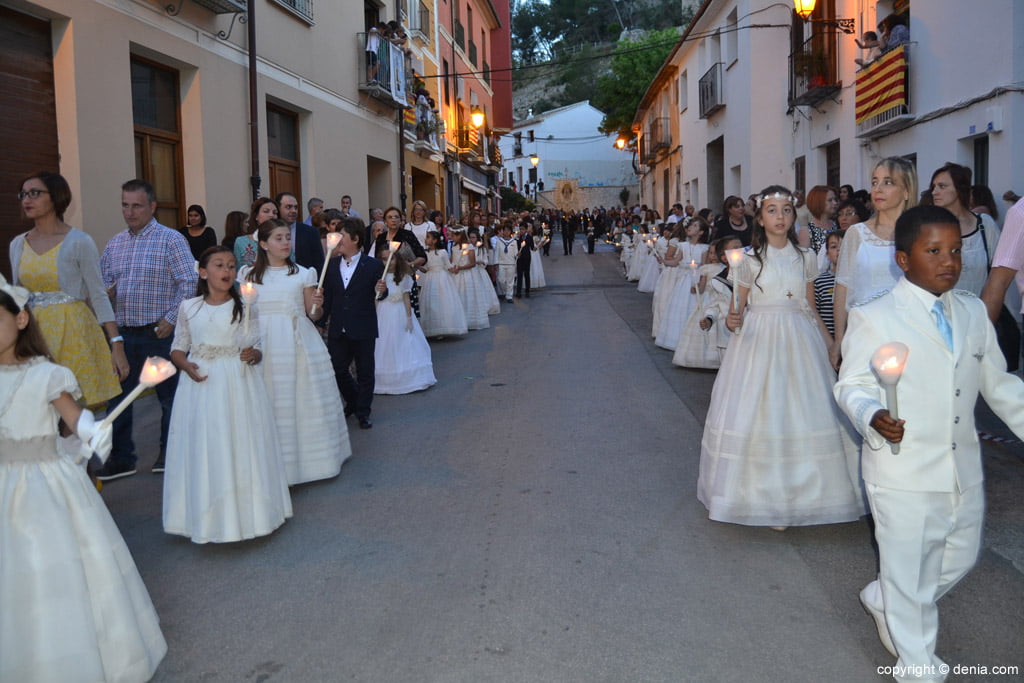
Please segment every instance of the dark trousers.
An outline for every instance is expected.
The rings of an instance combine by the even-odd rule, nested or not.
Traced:
[[[328,338],[327,345],[339,390],[343,399],[346,412],[354,413],[360,419],[368,418],[370,414],[374,388],[375,364],[375,339],[352,339],[343,335],[338,338]],[[356,377],[354,379],[348,369],[355,360]]]
[[[543,255],[548,257],[550,248],[551,243],[549,239],[544,245],[543,248]]]
[[[573,248],[574,234],[567,232],[563,231],[562,235],[564,252],[565,255],[571,255]]]
[[[138,385],[138,379],[147,357],[155,355],[169,360],[174,335],[159,340],[149,326],[141,330],[120,328],[118,333],[124,337],[125,350],[129,366],[129,375],[121,384],[122,394],[108,402],[108,412],[113,410],[129,392]],[[113,443],[110,459],[121,464],[134,466],[137,459],[132,435],[133,427],[133,407],[129,407],[113,422]],[[169,425],[178,378],[177,373],[154,387],[161,407],[160,454],[165,454]]]
[[[531,262],[529,258],[525,260],[521,258],[517,262],[516,269],[515,296],[520,297],[522,294],[524,280],[525,282],[525,289],[527,298],[530,293],[530,268]]]

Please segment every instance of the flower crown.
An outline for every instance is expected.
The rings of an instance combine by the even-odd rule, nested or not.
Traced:
[[[31,297],[31,293],[28,289],[10,284],[0,273],[0,290],[7,294],[12,298],[19,309],[24,309]]]
[[[781,192],[774,192],[776,193],[760,195],[756,197],[756,208],[760,209],[764,201],[770,199],[780,199],[795,204],[796,202],[794,197],[788,194],[785,194]]]

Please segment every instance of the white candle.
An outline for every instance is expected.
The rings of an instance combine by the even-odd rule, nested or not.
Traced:
[[[390,249],[389,254],[387,261],[385,265],[384,273],[387,273],[392,259],[395,253],[401,246],[401,242],[397,241],[390,241],[389,244]]]
[[[341,240],[341,232],[335,232],[333,233],[328,233],[326,237],[326,256],[319,279],[318,288],[322,290],[331,255]],[[311,315],[315,315],[318,306],[314,304],[310,312]]]
[[[742,260],[743,256],[743,248],[739,249],[726,250],[727,257],[730,264],[730,273],[733,277],[733,303],[737,313],[739,310],[739,294],[738,289],[739,285],[735,274],[735,270]]]
[[[891,342],[880,347],[872,356],[871,366],[886,392],[886,402],[889,413],[893,419],[898,420],[898,412],[896,386],[903,373],[909,354],[909,349],[905,344],[898,342]],[[898,443],[890,443],[891,452],[896,455],[901,451]]]
[[[248,339],[250,328],[251,307],[258,297],[258,291],[254,283],[245,280],[240,287],[240,293],[244,306],[244,331],[246,339]]]
[[[108,426],[147,389],[156,385],[174,375],[177,371],[172,362],[159,357],[148,357],[145,362],[139,377],[139,384],[102,420],[100,428]]]

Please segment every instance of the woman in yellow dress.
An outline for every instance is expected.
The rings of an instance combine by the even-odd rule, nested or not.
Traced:
[[[89,406],[103,403],[121,393],[120,380],[128,375],[128,363],[108,295],[102,283],[97,247],[89,235],[64,223],[63,217],[72,197],[68,183],[61,175],[49,172],[41,172],[24,180],[18,195],[25,218],[33,220],[33,228],[13,240],[9,249],[14,283],[33,291],[32,304],[33,312],[56,362],[72,369],[82,390],[84,403]]]

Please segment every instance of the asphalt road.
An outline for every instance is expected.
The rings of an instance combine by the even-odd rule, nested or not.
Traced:
[[[650,299],[620,278],[616,256],[605,250],[588,257],[578,243],[575,255],[565,258],[556,244],[544,262],[549,288],[503,308],[488,330],[431,344],[438,385],[420,394],[374,399],[374,429],[362,432],[350,421],[353,455],[337,479],[293,488],[294,517],[272,536],[244,543],[200,546],[161,532],[161,476],[148,473],[157,445],[158,406],[151,396],[137,403],[136,435],[141,450],[139,475],[107,484],[103,494],[139,566],[159,614],[170,648],[155,681],[617,682],[638,681],[883,681],[878,668],[892,665],[856,595],[876,570],[867,522],[776,531],[710,522],[695,495],[700,436],[715,373],[679,369],[650,339]],[[989,511],[985,549],[975,571],[941,603],[940,655],[952,665],[1024,667],[1024,504],[1024,445],[987,444]],[[981,409],[980,428],[999,437],[1009,433]],[[1014,680],[1013,676],[953,675],[952,681]]]

